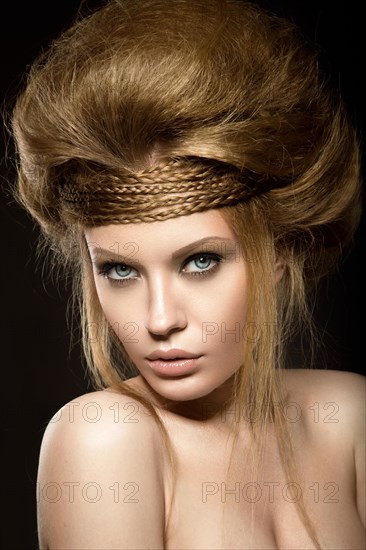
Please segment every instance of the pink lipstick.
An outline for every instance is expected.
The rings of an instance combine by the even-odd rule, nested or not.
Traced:
[[[168,350],[157,350],[153,352],[146,358],[149,365],[153,371],[160,375],[169,377],[172,376],[180,376],[188,374],[193,371],[194,371],[198,364],[199,359],[201,355],[190,353],[180,349],[172,349]]]

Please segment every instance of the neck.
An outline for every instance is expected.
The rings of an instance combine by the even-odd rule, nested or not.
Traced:
[[[159,394],[155,392],[142,376],[140,375],[128,381],[130,385],[146,398],[158,409],[172,413],[190,420],[214,423],[218,422],[228,424],[233,423],[236,418],[236,408],[233,399],[232,393],[234,381],[234,375],[227,380],[224,384],[207,395],[201,397],[190,401],[174,401],[166,399]]]

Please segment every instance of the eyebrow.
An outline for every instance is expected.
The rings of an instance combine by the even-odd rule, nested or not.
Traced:
[[[201,247],[206,244],[210,244],[215,245],[225,243],[235,243],[232,239],[215,236],[205,237],[187,245],[179,249],[172,254],[172,259],[176,259],[181,257],[190,252]]]
[[[214,246],[218,244],[229,243],[234,244],[238,241],[229,238],[225,238],[217,236],[208,236],[188,244],[174,252],[172,255],[172,260],[182,257],[188,253],[200,248],[204,245],[212,244]],[[94,246],[92,250],[87,242],[90,255],[96,256],[95,260],[99,259],[100,255],[111,258],[118,259],[124,263],[135,264],[139,263],[137,259],[132,257],[132,253],[127,255],[119,253],[112,249],[105,249],[98,246]],[[134,244],[137,248],[136,252],[138,251],[138,247],[137,243],[130,242],[124,244],[124,248],[129,248],[125,245],[131,245],[132,249]],[[90,245],[96,245],[92,241]]]

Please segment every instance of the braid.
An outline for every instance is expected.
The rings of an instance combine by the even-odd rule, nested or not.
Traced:
[[[78,170],[73,181],[69,174],[67,181],[61,181],[58,187],[58,192],[65,215],[71,220],[78,220],[87,224],[98,225],[109,223],[123,223],[160,221],[175,217],[227,206],[232,206],[275,187],[274,181],[256,181],[253,175],[221,162],[202,159],[178,158],[135,173],[124,172],[111,174],[107,170],[97,171],[88,169]]]

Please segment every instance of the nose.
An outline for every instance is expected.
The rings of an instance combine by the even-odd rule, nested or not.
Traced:
[[[149,284],[148,293],[149,291],[148,308],[146,318],[145,327],[152,335],[160,337],[167,337],[173,332],[183,330],[187,325],[186,309],[183,305],[183,297],[179,297],[177,291],[172,283],[164,277],[158,277]]]

